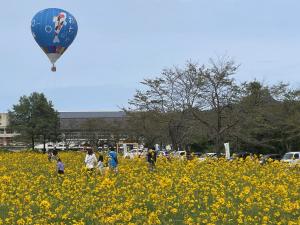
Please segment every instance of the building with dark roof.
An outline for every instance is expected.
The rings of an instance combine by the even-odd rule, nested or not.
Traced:
[[[63,130],[70,130],[68,129],[76,130],[80,130],[84,129],[89,122],[100,122],[102,121],[106,123],[112,123],[119,122],[123,121],[126,115],[125,112],[119,111],[114,111],[110,112],[59,112],[60,122],[60,128]]]
[[[59,112],[60,122],[60,128],[63,135],[69,141],[76,141],[80,142],[84,141],[91,142],[95,142],[95,139],[103,140],[114,139],[121,139],[127,137],[126,130],[126,113],[122,111],[112,111],[110,112]]]
[[[125,117],[126,116],[125,112],[121,111],[112,111],[108,112],[104,111],[106,112],[59,112],[59,117],[62,119],[83,119],[102,118],[118,118],[120,119]]]
[[[125,139],[127,137],[126,128],[126,113],[121,111],[112,111],[108,112],[104,111],[105,112],[59,112],[61,137],[66,142],[75,142],[79,144],[83,142],[94,142],[94,143],[100,140],[104,141],[107,140],[113,140],[117,141],[121,139]],[[0,146],[6,146],[12,143],[13,139],[17,134],[15,133],[10,133],[7,128],[9,119],[8,118],[8,113],[0,113]]]

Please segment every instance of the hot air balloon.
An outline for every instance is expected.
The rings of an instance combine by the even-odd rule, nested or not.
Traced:
[[[54,72],[56,71],[55,63],[60,57],[64,53],[74,40],[77,34],[78,27],[77,22],[73,15],[66,11],[62,9],[54,8],[49,8],[38,12],[33,18],[31,22],[31,28],[32,34],[35,40],[45,53],[49,59],[52,64],[51,70]]]

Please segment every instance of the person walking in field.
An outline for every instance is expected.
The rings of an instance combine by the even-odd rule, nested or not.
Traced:
[[[57,161],[59,157],[58,152],[58,150],[56,148],[55,146],[52,152],[52,160],[56,160]]]
[[[156,148],[149,148],[148,150],[147,157],[147,161],[149,165],[149,170],[152,171],[156,168],[155,167],[157,155],[156,151],[154,149]]]
[[[48,161],[51,162],[53,157],[53,153],[52,150],[48,150]]]
[[[86,165],[87,170],[89,171],[93,171],[97,163],[97,159],[95,154],[94,154],[92,149],[88,149],[87,152],[85,159],[85,161],[84,161]]]
[[[57,163],[57,170],[58,174],[64,174],[64,165],[61,160],[62,159],[58,158]]]
[[[108,162],[109,168],[115,172],[116,173],[117,173],[118,159],[117,154],[113,146],[110,147],[110,152],[108,154],[109,159]]]
[[[97,168],[101,175],[105,174],[104,173],[104,161],[103,163],[104,160],[103,155],[100,155],[98,159]]]

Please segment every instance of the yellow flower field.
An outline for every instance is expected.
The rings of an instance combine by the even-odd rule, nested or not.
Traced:
[[[83,167],[84,153],[74,152],[60,153],[61,158],[65,165],[65,175],[56,175],[56,163],[47,161],[47,154],[25,152],[23,153],[0,153],[0,224],[129,224],[251,224],[300,224],[300,168],[290,166],[280,163],[272,163],[262,166],[256,161],[247,160],[246,162],[238,161],[228,162],[221,160],[200,162],[196,160],[188,161],[174,159],[170,162],[159,158],[157,164],[156,171],[149,173],[145,159],[125,160],[120,159],[119,174],[109,172],[102,176],[98,174],[88,174]]]

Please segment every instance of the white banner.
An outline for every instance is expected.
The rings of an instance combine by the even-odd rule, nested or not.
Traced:
[[[225,157],[226,159],[230,159],[230,148],[229,143],[224,143],[225,151]]]
[[[127,145],[125,144],[123,144],[123,152],[125,156],[127,153]]]

